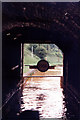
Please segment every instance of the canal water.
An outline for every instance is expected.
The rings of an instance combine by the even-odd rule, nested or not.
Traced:
[[[58,67],[53,70],[49,70],[46,72],[41,72],[37,71],[32,75],[33,76],[29,78],[25,77],[22,93],[21,102],[22,100],[21,105],[21,111],[30,110],[38,110],[39,112],[40,118],[65,118],[66,109],[65,104],[64,98],[63,89],[61,86],[61,76],[63,76],[63,69],[62,67]]]

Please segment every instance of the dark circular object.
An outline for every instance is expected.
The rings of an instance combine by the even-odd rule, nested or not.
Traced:
[[[40,60],[37,64],[37,69],[42,72],[44,72],[48,70],[49,68],[49,63],[45,60]]]

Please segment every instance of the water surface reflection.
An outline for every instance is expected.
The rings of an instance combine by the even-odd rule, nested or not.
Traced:
[[[21,108],[22,111],[27,110],[38,110],[40,114],[40,117],[43,118],[60,118],[65,117],[66,108],[65,107],[65,102],[62,100],[64,99],[63,90],[60,86],[60,77],[36,77],[38,78],[34,77],[34,78],[32,77],[27,80],[26,81],[25,86],[23,86],[23,96],[21,97],[22,101]],[[43,74],[39,72],[38,74]]]

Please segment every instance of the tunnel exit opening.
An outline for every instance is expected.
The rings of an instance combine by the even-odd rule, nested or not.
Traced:
[[[63,68],[63,54],[61,50],[60,51],[59,47],[54,44],[33,44],[29,43],[31,44],[24,44],[23,47],[23,76],[26,77],[24,76],[29,76],[33,70],[36,71],[37,71],[38,66],[37,65],[39,61],[44,60],[48,62],[49,66],[49,71],[53,70],[55,67],[55,69],[57,68],[61,69],[60,68]],[[63,76],[63,69],[62,69],[61,76]],[[45,66],[44,65],[44,63],[43,63],[41,67]],[[57,70],[58,77],[60,74],[60,72],[59,74]],[[47,72],[47,71],[48,70],[44,71]],[[51,73],[51,74],[55,75],[52,73]]]

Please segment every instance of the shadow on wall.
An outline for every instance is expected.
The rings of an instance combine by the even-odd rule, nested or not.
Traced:
[[[40,120],[39,117],[39,111],[25,110],[27,111],[24,111],[19,115],[18,120]]]
[[[40,120],[39,117],[39,111],[27,110],[24,111],[18,115],[12,114],[8,115],[8,116],[1,119],[2,120]]]

